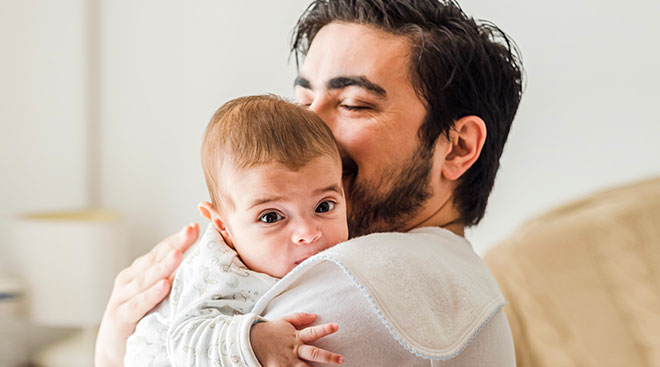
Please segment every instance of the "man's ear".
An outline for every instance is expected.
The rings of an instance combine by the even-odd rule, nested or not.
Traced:
[[[207,202],[202,202],[198,204],[198,208],[200,212],[200,214],[211,222],[217,231],[221,234],[227,245],[233,248],[233,244],[231,236],[227,228],[225,221],[221,217],[219,213],[215,207],[211,203]]]
[[[449,132],[449,142],[442,169],[442,174],[444,178],[451,180],[457,180],[474,164],[479,157],[483,148],[487,135],[487,131],[484,120],[477,116],[471,115],[460,118],[455,122],[454,126]]]

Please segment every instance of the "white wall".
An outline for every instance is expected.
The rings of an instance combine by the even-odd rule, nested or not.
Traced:
[[[88,94],[86,32],[87,8],[84,0],[51,1],[47,0],[0,1],[0,170],[0,277],[9,274],[16,276],[20,275],[11,238],[11,221],[18,213],[79,208],[87,205],[88,191],[86,149],[87,137]],[[29,339],[31,349],[62,335],[62,331],[34,327],[23,323],[23,333],[12,337]],[[18,344],[11,359],[18,361],[24,360],[23,347]]]
[[[83,207],[87,199],[86,160],[86,119],[87,110],[86,89],[85,8],[83,0],[71,0],[58,2],[33,0],[29,1],[1,1],[0,6],[0,165],[2,171],[0,182],[0,274],[14,272],[8,234],[9,219],[18,213],[39,210]]]
[[[135,256],[148,250],[163,237],[193,220],[206,225],[197,212],[197,202],[208,199],[199,161],[199,151],[203,130],[215,110],[229,99],[244,95],[269,92],[291,96],[296,67],[287,63],[290,30],[306,5],[306,0],[280,2],[196,1],[147,1],[104,1],[102,35],[102,90],[101,192],[102,204],[122,210],[129,218]]]

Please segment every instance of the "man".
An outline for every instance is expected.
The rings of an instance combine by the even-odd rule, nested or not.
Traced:
[[[463,237],[465,226],[477,224],[483,215],[499,164],[499,159],[520,99],[522,87],[521,66],[510,39],[492,24],[477,24],[454,3],[434,0],[370,1],[335,0],[313,2],[297,24],[292,51],[305,57],[294,86],[297,100],[319,115],[330,127],[342,151],[345,190],[349,201],[349,227],[352,237],[361,236],[334,248],[325,257],[294,272],[264,297],[254,309],[269,319],[295,310],[319,314],[318,322],[333,321],[341,325],[338,334],[318,345],[344,355],[347,365],[446,366],[471,365],[515,365],[509,325],[501,308],[504,302],[491,275]],[[194,242],[199,230],[195,224],[166,240],[119,275],[97,340],[97,365],[120,364],[123,344],[139,318],[167,294],[169,285],[166,281],[180,261],[182,252]],[[258,324],[252,327],[252,333],[260,333]]]

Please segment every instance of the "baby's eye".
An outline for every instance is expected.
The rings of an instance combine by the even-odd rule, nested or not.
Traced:
[[[280,214],[276,212],[270,212],[263,214],[259,219],[259,221],[266,223],[274,223],[283,219],[284,217]]]
[[[318,213],[326,213],[334,209],[336,203],[335,203],[331,201],[322,201],[317,207],[315,211]]]

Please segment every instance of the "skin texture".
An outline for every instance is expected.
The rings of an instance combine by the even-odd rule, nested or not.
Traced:
[[[414,157],[419,145],[417,133],[425,115],[425,106],[415,92],[408,77],[408,40],[367,26],[347,23],[331,23],[321,29],[312,43],[296,84],[296,98],[320,116],[331,129],[338,143],[344,164],[344,189],[347,197],[349,218],[358,214],[352,209],[375,198],[364,196],[351,196],[355,185],[361,185],[378,197],[386,197],[396,181],[393,177],[405,171],[401,168]],[[486,138],[486,128],[482,119],[476,116],[466,116],[456,121],[448,137],[440,136],[433,147],[428,188],[430,195],[413,213],[403,213],[398,223],[374,222],[364,232],[395,230],[403,231],[424,226],[440,226],[462,236],[465,229],[453,201],[453,194],[457,181],[478,158]],[[123,282],[117,282],[103,319],[97,341],[96,366],[121,366],[125,340],[133,331],[138,320],[150,309],[166,296],[167,290],[156,294],[161,298],[146,296],[160,281],[169,277],[180,260],[176,258],[175,264],[170,273],[160,272],[161,278],[141,282],[128,293],[124,288],[132,282],[126,275]],[[386,99],[375,97],[362,86],[334,83],[342,76],[363,77],[381,87],[386,93]],[[143,269],[165,267],[155,258],[143,265]],[[171,240],[180,248],[187,248],[189,238]],[[117,301],[132,303],[135,307],[120,309]],[[138,276],[131,265],[129,273]],[[114,294],[131,295],[125,299]],[[353,221],[349,219],[349,229]]]

